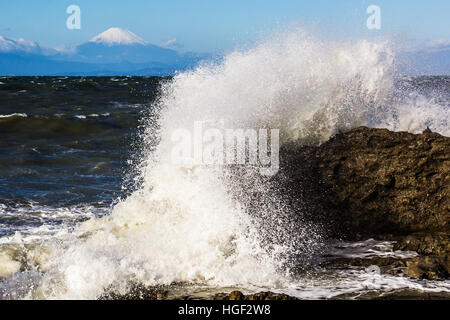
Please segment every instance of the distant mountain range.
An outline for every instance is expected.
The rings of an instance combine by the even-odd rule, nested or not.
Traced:
[[[130,31],[118,28],[111,28],[96,36],[89,41],[78,46],[68,51],[49,50],[43,49],[35,42],[22,39],[16,40],[0,36],[0,75],[14,75],[18,76],[35,75],[77,75],[81,76],[88,75],[170,75],[179,70],[185,70],[193,67],[203,60],[211,58],[211,55],[191,53],[180,53],[174,50],[151,44],[147,42]]]
[[[121,75],[171,75],[178,71],[182,71],[196,66],[200,61],[212,59],[213,55],[192,53],[181,53],[165,47],[151,44],[130,31],[119,28],[110,28],[88,41],[69,50],[61,50],[41,48],[37,42],[21,39],[12,39],[0,36],[0,75],[14,75],[18,76],[37,75],[76,75],[80,76]],[[429,44],[420,48],[412,49],[403,52],[397,56],[396,63],[399,71],[404,74],[411,75],[450,75],[450,45],[448,41]]]

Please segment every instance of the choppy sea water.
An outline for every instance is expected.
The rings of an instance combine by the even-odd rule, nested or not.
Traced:
[[[123,193],[124,178],[132,158],[140,120],[150,110],[150,106],[156,95],[160,78],[102,78],[32,77],[22,78],[9,77],[1,79],[0,90],[0,131],[2,138],[0,142],[0,208],[2,215],[0,221],[0,236],[9,236],[18,231],[27,232],[36,228],[80,221],[93,216],[105,214],[114,200]]]
[[[368,273],[362,267],[346,270],[327,269],[317,266],[324,256],[355,257],[414,255],[392,251],[392,243],[369,241],[358,243],[330,243],[322,237],[320,227],[303,220],[293,231],[289,214],[276,195],[264,193],[264,185],[259,182],[253,187],[270,199],[258,218],[251,216],[243,197],[233,195],[233,177],[207,168],[182,166],[170,163],[170,132],[179,127],[190,129],[193,121],[220,121],[231,127],[252,127],[259,126],[281,128],[282,141],[314,137],[318,142],[325,141],[334,132],[362,125],[417,132],[428,127],[445,135],[449,134],[450,77],[394,78],[385,59],[375,59],[382,49],[365,43],[352,48],[341,47],[336,56],[348,55],[346,59],[332,59],[334,49],[290,39],[274,47],[266,44],[245,53],[233,53],[218,66],[207,66],[170,78],[144,77],[0,77],[0,296],[4,298],[59,298],[96,299],[109,290],[125,293],[130,283],[140,283],[146,286],[173,285],[172,298],[183,296],[204,297],[236,288],[249,292],[268,290],[287,293],[300,298],[359,298],[380,296],[400,290],[423,292],[450,292],[449,281],[412,280],[404,277]],[[321,125],[312,132],[307,121],[320,112]],[[307,60],[298,59],[298,53],[278,48],[295,45]],[[295,271],[303,261],[308,268]],[[320,65],[328,60],[333,65]],[[250,170],[249,179],[256,173]]]

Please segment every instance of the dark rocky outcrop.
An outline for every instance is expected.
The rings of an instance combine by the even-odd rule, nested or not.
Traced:
[[[405,261],[405,269],[403,270],[403,274],[413,278],[433,280],[442,279],[448,279],[450,272],[450,261],[448,253],[444,255],[440,256],[421,256]]]
[[[450,237],[449,233],[441,232],[440,233],[426,234],[420,233],[416,234],[412,234],[401,238],[397,241],[393,248],[395,250],[411,251],[415,251],[420,254],[427,255],[442,255],[450,252]]]
[[[245,295],[240,291],[231,291],[233,292],[227,294],[225,293],[221,293],[217,294],[214,296],[214,300],[297,300],[296,298],[285,294],[274,293],[269,291],[267,292],[260,292],[258,293]]]
[[[335,204],[343,209],[342,213],[350,229],[360,233],[387,234],[407,234],[420,231],[432,232],[448,230],[450,215],[450,139],[428,131],[418,135],[402,132],[396,133],[383,129],[357,128],[345,134],[337,136],[320,146],[316,153],[322,178],[333,191]]]
[[[147,287],[142,284],[138,283],[131,283],[129,287],[125,292],[120,293],[113,290],[113,286],[106,289],[103,295],[102,295],[97,299],[101,300],[162,300],[167,299],[169,290],[169,286],[151,286]]]
[[[449,228],[450,212],[450,139],[427,130],[422,134],[412,134],[404,132],[394,132],[384,129],[370,129],[363,126],[342,134],[338,134],[318,147],[307,147],[296,150],[290,146],[281,153],[282,169],[289,178],[288,182],[293,183],[287,188],[299,193],[309,209],[311,215],[339,221],[345,236],[355,239],[370,236],[379,237],[397,235],[406,235],[416,232],[447,232]]]
[[[404,275],[412,278],[432,280],[447,279],[450,273],[450,262],[448,254],[440,256],[419,256],[412,258],[406,258],[406,259],[391,257],[354,258],[340,258],[325,262],[322,266],[341,269],[345,269],[349,266],[354,266],[366,268],[366,269],[373,266],[378,266],[381,273],[384,273],[394,275]]]
[[[415,134],[363,127],[359,127],[345,133],[338,134],[318,147],[310,147],[286,146],[281,153],[280,184],[297,209],[313,221],[319,222],[327,228],[330,237],[358,240],[372,238],[397,241],[393,249],[415,251],[422,256],[410,259],[379,259],[375,261],[368,259],[348,259],[345,263],[352,265],[374,264],[380,266],[382,271],[395,274],[400,273],[411,277],[431,279],[448,278],[449,272],[450,238],[450,138],[442,136],[427,129],[421,134]]]
[[[251,294],[246,294],[236,290],[229,293],[218,293],[213,296],[204,297],[199,297],[194,295],[170,296],[169,293],[175,284],[171,286],[159,286],[147,287],[141,284],[135,283],[130,286],[124,293],[119,293],[107,289],[103,295],[98,299],[103,300],[163,300],[170,299],[187,300],[198,299],[227,300],[254,300],[258,301],[265,300],[296,300],[296,298],[285,294],[275,293],[270,291]]]

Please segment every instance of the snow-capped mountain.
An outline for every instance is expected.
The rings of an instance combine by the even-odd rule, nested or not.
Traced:
[[[182,60],[177,51],[151,44],[141,38],[130,31],[119,28],[111,28],[96,36],[86,43],[79,45],[76,49],[76,54],[72,58],[78,61],[93,63],[120,63],[124,62],[137,63],[155,62],[167,64],[178,64]]]
[[[130,31],[119,28],[114,27],[109,29],[94,37],[88,42],[92,42],[109,46],[118,45],[130,45],[134,44],[147,45],[148,43],[144,40]]]
[[[89,41],[76,47],[64,48],[42,48],[35,42],[22,39],[12,39],[0,36],[0,75],[168,75],[173,74],[177,71],[193,67],[201,60],[210,56],[190,53],[180,54],[175,50],[151,44],[129,30],[118,28],[111,28],[94,37]]]
[[[27,40],[21,38],[17,39],[8,38],[0,35],[0,52],[7,53],[18,52],[38,54],[41,53],[41,49],[37,43],[33,41]]]

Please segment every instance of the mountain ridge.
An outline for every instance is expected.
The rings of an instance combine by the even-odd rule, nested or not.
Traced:
[[[182,54],[174,50],[149,43],[129,30],[113,27],[95,36],[88,41],[77,46],[72,50],[67,52],[48,49],[42,50],[37,43],[29,40],[19,39],[18,40],[0,36],[0,75],[16,76],[39,75],[152,75],[171,75],[178,71],[182,71],[195,66],[200,60],[209,59],[210,55],[194,54],[190,53]]]

